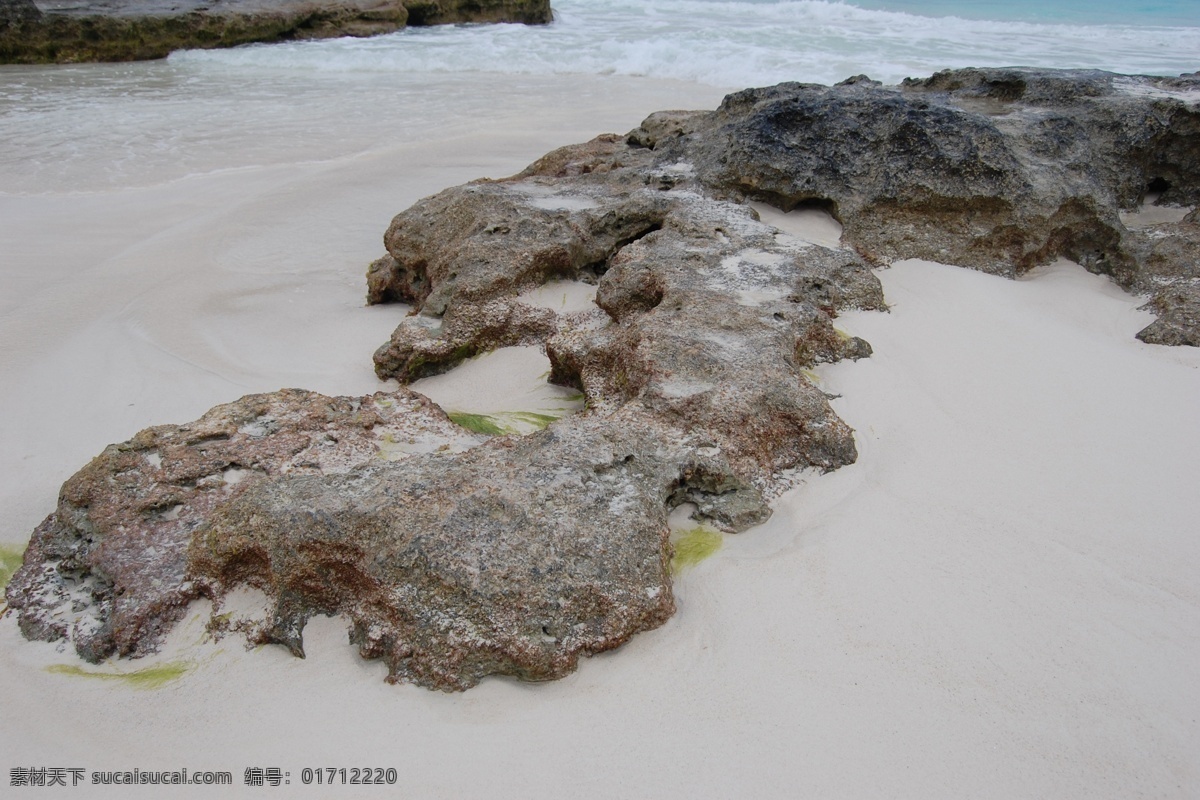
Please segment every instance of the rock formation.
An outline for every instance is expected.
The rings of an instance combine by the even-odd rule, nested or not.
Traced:
[[[37,5],[30,0],[0,0],[0,63],[38,63],[161,59],[176,49],[229,47],[247,43],[354,36],[362,37],[392,32],[407,26],[463,22],[500,22],[547,23],[553,18],[548,0],[41,0]]]
[[[192,599],[208,596],[218,608],[239,586],[258,588],[271,604],[260,623],[242,627],[252,642],[277,642],[302,655],[304,625],[313,614],[343,614],[362,656],[386,661],[390,679],[460,690],[495,672],[534,681],[561,677],[585,655],[615,647],[673,613],[667,513],[683,502],[724,531],[739,532],[767,518],[771,499],[798,468],[835,469],[857,457],[852,434],[804,373],[811,364],[869,355],[868,344],[838,331],[832,321],[843,308],[885,308],[871,265],[909,257],[929,258],[1012,276],[1063,255],[1150,297],[1160,319],[1139,335],[1147,341],[1195,345],[1198,339],[1200,219],[1180,211],[1177,222],[1128,228],[1121,219],[1149,197],[1167,205],[1195,205],[1200,194],[1200,75],[1171,79],[1025,70],[961,70],[887,89],[861,77],[834,87],[789,84],[731,94],[716,111],[655,113],[634,131],[556,150],[514,177],[450,188],[397,215],[384,237],[387,254],[368,269],[368,301],[411,303],[413,311],[374,356],[378,374],[406,383],[500,346],[541,343],[552,361],[551,380],[583,391],[587,409],[528,436],[469,437],[420,396],[405,390],[351,400],[289,390],[221,406],[189,426],[153,428],[107,450],[65,484],[58,508],[37,530],[7,596],[29,638],[70,638],[85,659],[150,652]],[[789,209],[809,205],[829,210],[844,226],[842,250],[808,244],[762,223],[747,199]],[[563,314],[526,304],[521,293],[559,277],[595,282],[597,310]]]
[[[41,18],[41,12],[32,0],[0,0],[0,24],[14,24],[30,22],[35,22]]]
[[[683,159],[695,165],[698,180],[720,197],[762,199],[785,210],[808,204],[827,208],[844,226],[843,241],[873,263],[920,257],[1013,277],[1062,255],[1130,290],[1148,294],[1162,319],[1139,336],[1148,341],[1197,344],[1196,219],[1168,228],[1129,231],[1120,221],[1120,212],[1134,210],[1149,197],[1164,205],[1193,206],[1200,202],[1200,73],[1174,78],[1129,77],[1093,71],[981,70],[950,71],[890,89],[860,78],[832,88],[788,84],[729,95],[717,112],[651,118],[635,136],[670,159]]]

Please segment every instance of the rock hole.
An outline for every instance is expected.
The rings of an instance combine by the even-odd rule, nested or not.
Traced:
[[[463,362],[452,370],[413,382],[411,388],[427,396],[447,412],[456,423],[473,431],[490,435],[509,433],[525,434],[545,428],[555,420],[584,409],[585,399],[576,385],[570,388],[550,383],[554,365],[539,345],[527,345],[502,348]]]
[[[409,8],[406,23],[409,26],[420,26],[429,25],[431,17],[437,7],[433,4],[427,4],[415,3]]]
[[[843,230],[836,203],[830,199],[808,197],[792,203],[781,200],[777,202],[750,201],[749,205],[754,209],[762,222],[777,228],[786,236],[831,249],[840,249]]]
[[[987,93],[989,97],[1004,101],[1015,101],[1021,98],[1025,93],[1027,86],[1024,80],[1016,79],[1010,80],[998,80],[989,82]]]
[[[630,236],[618,240],[614,247],[602,258],[584,265],[580,272],[598,278],[604,275],[610,267],[613,260],[621,250],[654,232],[661,230],[663,226],[661,221],[654,221]]]
[[[812,197],[798,200],[791,210],[817,210],[826,212],[837,219],[837,205],[832,199],[820,197]]]
[[[183,508],[183,504],[176,504],[162,511],[159,516],[162,521],[177,521]]]

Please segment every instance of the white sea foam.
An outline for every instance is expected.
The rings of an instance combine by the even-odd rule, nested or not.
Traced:
[[[375,72],[428,73],[470,71],[522,74],[616,74],[685,80],[732,88],[791,80],[831,83],[861,72],[889,83],[949,67],[1024,64],[1052,67],[1091,67],[1131,73],[1168,74],[1194,70],[1200,46],[1200,27],[1173,27],[1131,22],[1094,25],[940,17],[865,8],[827,0],[729,0],[720,3],[701,0],[557,0],[554,25],[448,26],[409,29],[389,36],[365,40],[343,40],[181,53],[171,57],[178,64],[206,64],[315,72]]]
[[[1171,74],[1196,69],[1200,27],[1130,24],[1089,25],[922,16],[821,0],[555,0],[556,20],[552,25],[435,26],[369,39],[344,39],[176,53],[166,61],[126,64],[0,67],[0,193],[25,195],[155,184],[223,170],[332,161],[392,147],[435,129],[444,141],[514,125],[537,126],[547,95],[564,95],[576,106],[629,106],[631,116],[617,132],[626,130],[656,107],[692,107],[707,86],[714,104],[724,90],[791,80],[832,83],[862,72],[888,83],[954,66],[1024,64],[1052,67],[1097,67],[1128,73]],[[951,0],[860,0],[894,7],[944,9]],[[645,95],[653,82],[663,104],[637,108],[628,97]],[[668,80],[680,81],[679,91],[663,89]]]

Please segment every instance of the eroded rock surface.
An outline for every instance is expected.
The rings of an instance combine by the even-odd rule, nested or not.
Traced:
[[[904,257],[930,258],[1012,276],[1063,255],[1150,296],[1160,320],[1140,334],[1150,342],[1197,344],[1197,212],[1136,224],[1130,214],[1148,198],[1173,207],[1197,203],[1197,79],[1125,78],[1104,73],[962,70],[888,89],[861,77],[832,88],[794,84],[733,94],[714,112],[661,112],[626,136],[609,135],[552,152],[515,177],[450,188],[397,216],[385,235],[386,254],[368,270],[369,301],[411,303],[412,311],[374,356],[378,375],[404,382],[452,368],[469,356],[512,344],[543,344],[551,361],[551,380],[583,391],[587,409],[528,436],[469,437],[420,396],[407,392],[351,400],[292,391],[253,397],[214,410],[192,426],[154,428],[109,449],[65,485],[58,509],[37,531],[7,595],[28,637],[71,640],[86,659],[151,651],[192,598],[209,597],[217,607],[242,586],[262,591],[270,607],[261,622],[242,628],[253,642],[275,642],[303,654],[303,626],[313,614],[344,614],[363,657],[386,660],[390,679],[460,690],[495,672],[537,681],[564,676],[582,656],[611,648],[667,619],[673,610],[667,513],[682,502],[725,531],[742,531],[770,515],[769,501],[798,469],[832,470],[856,459],[853,435],[804,373],[812,364],[869,355],[870,347],[833,326],[841,309],[886,307],[871,266]],[[827,209],[844,225],[842,249],[814,245],[762,223],[747,200]],[[563,277],[596,284],[596,309],[564,314],[524,302],[521,293]]]
[[[288,475],[337,475],[376,461],[384,462],[414,453],[467,449],[479,440],[448,421],[443,412],[421,395],[405,391],[358,398],[333,398],[297,390],[284,390],[269,395],[252,395],[215,408],[190,425],[149,427],[125,443],[111,445],[63,485],[57,509],[34,532],[22,567],[7,586],[7,601],[20,612],[19,623],[27,638],[52,641],[70,637],[82,658],[96,662],[111,655],[136,656],[150,652],[200,590],[186,567],[188,546],[196,530],[204,526],[215,510],[256,485]]]
[[[161,59],[176,49],[229,47],[249,43],[353,36],[362,37],[392,32],[407,26],[465,22],[498,22],[549,23],[553,17],[548,0],[37,0],[0,0],[0,63],[35,63]]]
[[[1133,211],[1149,198],[1163,205],[1193,207],[1200,203],[1200,73],[1174,78],[1132,77],[1101,72],[966,68],[888,88],[858,77],[835,87],[788,84],[730,94],[715,113],[653,115],[632,138],[661,152],[663,161],[683,159],[695,166],[698,181],[720,196],[761,199],[785,210],[810,204],[828,209],[844,226],[843,241],[873,263],[918,257],[1013,276],[1062,256],[1109,277],[1128,290],[1155,296],[1151,307],[1167,320],[1144,331],[1139,338],[1167,343],[1195,343],[1200,271],[1196,259],[1196,224],[1131,231],[1120,221],[1120,211]]]

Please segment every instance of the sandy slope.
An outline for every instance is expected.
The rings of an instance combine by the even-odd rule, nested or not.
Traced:
[[[725,540],[724,549],[680,578],[678,617],[555,684],[527,685],[496,679],[460,696],[383,684],[384,667],[358,661],[336,619],[310,623],[304,662],[275,647],[247,654],[235,640],[205,645],[197,622],[182,626],[156,663],[181,663],[187,674],[157,689],[46,671],[47,665],[80,663],[53,647],[21,641],[12,618],[0,622],[0,767],[37,766],[230,770],[239,785],[246,767],[278,767],[291,773],[290,797],[397,797],[375,786],[298,789],[303,767],[395,766],[404,797],[1188,797],[1200,792],[1200,590],[1200,498],[1195,490],[1200,444],[1200,352],[1140,345],[1132,334],[1148,321],[1137,300],[1068,264],[1016,283],[939,265],[905,262],[881,273],[892,313],[847,315],[839,324],[875,345],[875,357],[819,370],[840,414],[858,431],[860,462],[830,475],[809,477],[765,526]],[[195,418],[213,403],[286,384],[345,394],[374,390],[368,353],[391,330],[396,309],[362,309],[361,271],[391,213],[422,195],[481,174],[511,172],[580,126],[621,127],[580,115],[532,140],[484,134],[468,143],[415,144],[329,163],[241,170],[154,187],[90,195],[0,196],[0,241],[15,260],[5,269],[0,364],[0,502],[6,521],[0,540],[16,542],[52,507],[56,485],[100,448],[149,424]],[[262,796],[276,790],[238,787],[237,793],[201,786],[170,793],[177,797]],[[152,790],[64,790],[71,796],[152,796]],[[110,673],[147,667],[143,662],[99,668]]]

